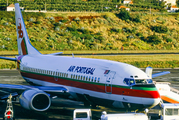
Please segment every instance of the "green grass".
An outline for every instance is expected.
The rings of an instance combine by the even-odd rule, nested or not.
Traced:
[[[99,50],[101,51],[93,50],[84,50],[82,51],[39,51],[43,54],[48,54],[60,52],[63,52],[63,54],[72,54],[72,53],[76,54],[74,53],[78,54],[89,53],[93,54],[102,53],[179,53],[179,50],[122,50],[124,51],[118,50]],[[18,54],[18,52],[16,51],[0,51],[0,55],[7,55],[14,54]]]
[[[135,66],[140,68],[144,68],[150,66],[154,68],[178,68],[179,66],[179,55],[173,55],[175,54],[168,55],[162,54],[164,55],[128,55],[110,56],[97,56],[93,55],[87,56],[75,56],[76,57],[89,58],[100,59],[111,60],[115,61],[122,62],[134,65]],[[15,66],[15,62],[4,60],[0,60],[0,69],[9,68],[14,68]],[[134,51],[136,52],[132,51],[132,52],[137,53],[141,53],[156,52],[154,53],[161,52],[179,52],[175,50],[171,50],[173,51]],[[74,54],[75,55],[75,53],[83,53],[87,53],[86,51],[80,51],[82,52],[76,51],[64,51],[65,55],[66,54],[74,53]],[[15,54],[18,52],[14,51],[8,51],[2,52],[1,50],[0,54],[2,55],[2,53],[5,54]],[[56,52],[60,52],[58,51],[42,51],[43,54],[47,54]],[[101,51],[100,52],[104,53],[115,52],[115,53],[118,51]],[[99,51],[88,51],[88,53],[94,53],[99,53]],[[131,51],[125,51],[127,54],[127,52],[129,53]],[[122,52],[124,52],[123,50]]]

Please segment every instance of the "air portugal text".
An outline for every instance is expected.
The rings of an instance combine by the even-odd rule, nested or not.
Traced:
[[[95,68],[88,67],[74,66],[70,66],[68,70],[66,71],[73,72],[86,74],[90,74],[93,75],[93,74],[95,70]]]

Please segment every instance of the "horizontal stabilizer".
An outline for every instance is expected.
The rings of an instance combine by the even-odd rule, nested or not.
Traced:
[[[3,59],[13,61],[17,61],[17,59],[15,58],[4,57],[0,56],[0,59]]]
[[[152,78],[164,75],[171,73],[169,71],[165,71],[163,72],[152,74]]]
[[[63,53],[64,52],[58,52],[58,53],[46,54],[47,55],[59,55]]]

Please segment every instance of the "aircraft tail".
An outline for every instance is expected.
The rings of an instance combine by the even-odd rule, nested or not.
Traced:
[[[19,3],[15,3],[15,11],[16,27],[17,35],[18,51],[19,55],[35,55],[42,54],[32,46],[29,39],[25,26],[23,18],[21,12],[19,5]]]

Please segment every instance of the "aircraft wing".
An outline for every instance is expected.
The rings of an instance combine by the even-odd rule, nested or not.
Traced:
[[[0,56],[0,59],[3,59],[13,61],[17,61],[17,59],[15,58],[4,57]]]
[[[169,71],[165,71],[163,72],[152,74],[152,78],[160,76],[171,73]]]
[[[58,53],[46,54],[47,55],[59,55],[63,53],[64,52],[58,52]]]
[[[153,68],[149,66],[149,67],[146,68],[145,71],[147,75],[151,78],[153,78],[167,74],[171,73],[169,71],[165,71],[153,74],[152,75]]]
[[[11,93],[12,96],[16,96],[21,94],[25,91],[31,89],[41,90],[47,93],[48,94],[50,95],[48,96],[55,96],[55,95],[57,96],[63,94],[67,94],[65,95],[69,94],[68,90],[67,89],[63,87],[49,86],[38,86],[22,85],[6,84],[0,84],[0,99],[4,99],[8,98],[8,93]]]

